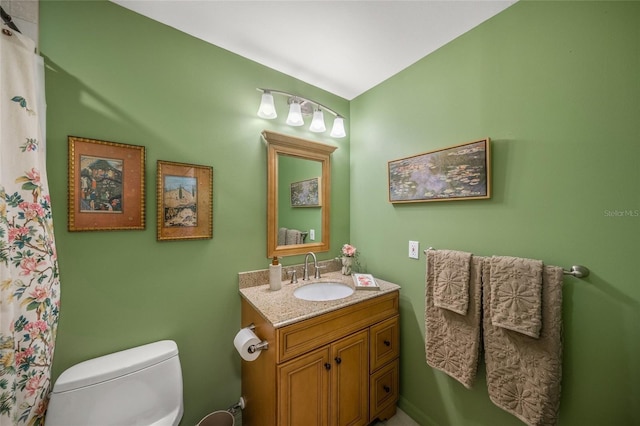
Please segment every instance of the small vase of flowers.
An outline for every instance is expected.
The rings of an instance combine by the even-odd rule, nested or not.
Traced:
[[[356,258],[358,254],[357,249],[353,246],[349,244],[343,244],[341,251],[341,255],[340,257],[342,265],[342,275],[351,275],[354,262],[357,262]]]

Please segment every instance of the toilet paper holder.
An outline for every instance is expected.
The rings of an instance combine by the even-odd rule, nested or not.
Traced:
[[[263,340],[261,342],[255,345],[251,345],[247,350],[248,352],[252,354],[258,351],[265,350],[267,350],[269,345],[268,346],[268,341],[264,340]],[[246,327],[252,331],[255,331],[255,326],[252,322],[250,325]]]

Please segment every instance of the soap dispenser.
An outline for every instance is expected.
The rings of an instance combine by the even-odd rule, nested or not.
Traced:
[[[279,262],[278,258],[274,257],[271,265],[269,265],[269,282],[271,291],[276,291],[281,289],[282,281],[282,266]]]

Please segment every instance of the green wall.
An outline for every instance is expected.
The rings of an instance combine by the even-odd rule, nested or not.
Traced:
[[[314,140],[318,135],[284,125],[283,113],[273,122],[256,118],[259,95],[255,87],[274,87],[308,96],[349,116],[351,140],[320,140],[338,145],[332,164],[332,251],[318,257],[331,259],[344,242],[357,245],[362,265],[370,272],[401,285],[401,407],[423,425],[521,425],[519,421],[489,403],[482,364],[473,391],[427,366],[424,357],[424,255],[417,261],[407,258],[408,240],[419,240],[422,250],[428,246],[464,250],[481,255],[500,254],[535,258],[566,267],[579,262],[592,270],[589,279],[565,279],[563,391],[560,425],[625,425],[640,424],[640,290],[633,263],[639,258],[640,159],[640,4],[636,2],[520,2],[349,103],[333,95],[147,19],[108,2],[41,1],[41,52],[45,56],[48,111],[48,165],[62,283],[62,307],[54,366],[54,379],[66,368],[84,359],[160,339],[175,339],[180,348],[185,388],[185,425],[196,423],[205,413],[234,404],[240,395],[239,358],[230,344],[240,323],[237,272],[266,267],[266,149],[258,134],[265,128]],[[147,228],[143,231],[67,232],[67,135],[147,146],[146,195]],[[387,200],[387,161],[484,137],[492,138],[493,198],[486,200],[391,205]],[[211,241],[155,242],[155,164],[158,159],[208,165],[214,168],[214,236]],[[301,257],[285,258],[284,264],[300,263]]]
[[[424,254],[418,261],[407,258],[408,240],[419,240],[421,251],[429,246],[469,251],[481,255],[512,255],[539,259],[567,268],[577,263],[591,268],[589,279],[565,278],[564,292],[564,355],[560,425],[640,425],[640,290],[636,268],[640,253],[640,166],[640,2],[520,2],[351,102],[351,241],[361,252],[361,261],[371,273],[401,285],[401,407],[423,425],[522,425],[517,419],[495,407],[488,398],[483,364],[473,390],[468,390],[444,374],[426,366],[424,347]],[[387,161],[489,136],[492,140],[493,199],[487,200],[391,205],[387,200]]]
[[[334,108],[348,118],[350,102],[184,34],[108,2],[41,1],[41,50],[46,62],[48,166],[61,275],[61,313],[52,379],[70,366],[85,359],[161,339],[174,339],[179,347],[184,379],[185,414],[181,424],[190,426],[214,409],[223,409],[237,402],[240,395],[240,359],[233,347],[232,340],[241,323],[237,272],[266,268],[266,147],[259,134],[264,128],[340,146],[332,156],[332,177],[337,184],[333,192],[331,240],[336,244],[349,241],[349,138],[336,140],[285,125],[284,98],[279,99],[281,114],[274,122],[256,117],[260,96],[257,87],[272,87],[303,95]],[[67,135],[146,146],[146,207],[147,223],[145,231],[67,232]],[[156,160],[212,165],[214,173],[214,227],[212,240],[169,242],[156,242]],[[284,264],[301,263],[301,256],[283,259]],[[320,260],[337,256],[337,251],[319,255]]]

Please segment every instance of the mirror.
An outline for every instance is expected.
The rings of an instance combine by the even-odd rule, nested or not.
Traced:
[[[265,130],[262,134],[268,144],[267,170],[267,257],[296,255],[310,252],[324,252],[329,250],[330,222],[330,155],[337,147]]]

